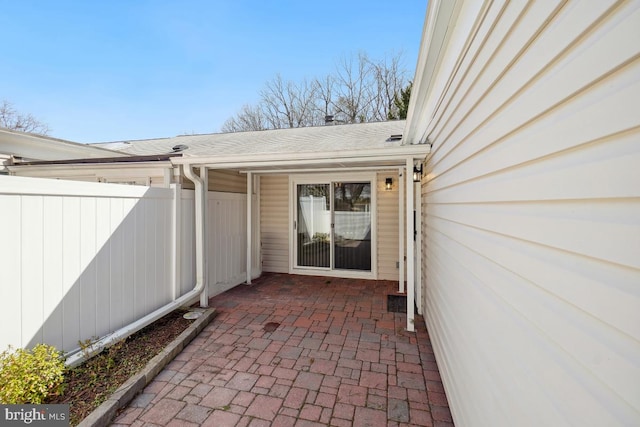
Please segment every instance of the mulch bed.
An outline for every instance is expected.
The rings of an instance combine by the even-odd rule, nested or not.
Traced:
[[[147,362],[157,354],[189,326],[194,321],[183,318],[185,311],[176,310],[132,335],[125,340],[103,351],[88,361],[77,367],[65,372],[65,388],[63,394],[49,399],[46,403],[53,404],[70,404],[70,417],[71,425],[76,425],[103,402],[126,381],[133,375],[146,366]]]

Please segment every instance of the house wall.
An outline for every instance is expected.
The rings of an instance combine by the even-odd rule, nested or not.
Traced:
[[[262,269],[266,272],[272,272],[289,273],[289,190],[288,185],[289,181],[287,175],[262,175],[260,179],[260,221],[262,257]]]
[[[418,103],[425,103],[416,134],[428,136],[433,145],[423,184],[423,274],[426,321],[456,425],[526,426],[541,425],[640,425],[640,204],[640,43],[640,1],[545,2],[485,2],[463,2],[458,17],[447,27],[456,29],[444,46],[434,73],[421,77],[431,89]]]
[[[399,257],[399,242],[398,237],[399,217],[399,202],[398,202],[399,190],[398,171],[390,171],[377,173],[377,206],[378,248],[377,252],[378,262],[378,279],[383,280],[398,280],[399,269],[396,265]],[[385,179],[390,176],[393,180],[393,185],[392,190],[385,190]]]
[[[246,193],[247,185],[246,174],[235,171],[210,169],[208,172],[208,185],[209,191],[237,193]]]
[[[260,178],[261,197],[260,202],[261,217],[260,221],[263,267],[264,271],[285,273],[289,272],[289,179],[288,175],[265,175]],[[377,241],[378,247],[377,252],[378,278],[382,280],[398,280],[398,269],[396,265],[398,257],[398,171],[378,172],[376,176],[377,200],[377,224],[378,230]],[[385,191],[385,177],[392,177],[394,181],[393,190]]]

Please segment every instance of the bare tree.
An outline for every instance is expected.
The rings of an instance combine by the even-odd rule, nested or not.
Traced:
[[[336,81],[334,75],[327,75],[321,79],[316,79],[317,94],[316,103],[316,112],[315,116],[319,116],[314,123],[314,125],[320,125],[324,123],[329,116],[333,116],[336,110],[334,103]]]
[[[371,112],[373,121],[381,121],[399,117],[398,110],[395,100],[406,84],[406,73],[401,68],[400,55],[390,57],[377,61],[370,61],[370,65],[375,83],[376,94],[373,98]]]
[[[343,57],[337,65],[336,82],[337,80],[337,97],[335,102],[336,114],[344,115],[346,123],[368,122],[371,115],[369,109],[373,101],[374,93],[371,84],[372,71],[368,57],[365,53],[359,53],[357,57],[351,56],[347,57]]]
[[[310,126],[313,122],[314,104],[317,88],[314,81],[310,83],[306,80],[297,85],[291,81],[284,81],[279,73],[271,81],[267,82],[266,86],[261,92],[262,107],[267,121],[272,128],[289,128]]]
[[[50,131],[49,126],[35,118],[33,115],[20,113],[13,108],[13,104],[6,100],[3,100],[0,104],[0,127],[7,128],[13,130],[43,135],[47,135]]]
[[[406,84],[406,72],[401,68],[401,54],[379,60],[372,60],[364,52],[356,55],[345,56],[337,63],[335,73],[309,81],[305,80],[300,83],[285,80],[279,74],[265,84],[264,89],[260,92],[261,98],[256,106],[246,106],[235,116],[227,120],[221,129],[226,132],[313,126],[324,124],[326,116],[331,116],[336,123],[355,123],[386,120],[399,117],[395,103],[396,96]]]
[[[260,106],[254,107],[250,105],[246,105],[242,107],[241,111],[234,116],[226,120],[221,129],[224,132],[256,131],[265,130],[269,128],[268,126],[262,110]]]

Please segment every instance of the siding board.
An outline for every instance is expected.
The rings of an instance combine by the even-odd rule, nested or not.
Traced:
[[[289,198],[288,175],[265,175],[260,178],[261,195],[260,200],[260,225],[262,252],[262,265],[263,271],[272,272],[288,273],[289,269]]]
[[[377,256],[378,279],[383,280],[398,280],[399,276],[399,271],[395,264],[398,262],[399,243],[398,230],[399,194],[398,187],[398,171],[391,172],[379,172],[377,175],[377,208],[378,212],[377,219],[377,239],[378,243]],[[393,179],[393,186],[392,190],[385,190],[385,180],[388,176]]]
[[[417,126],[433,145],[423,182],[423,273],[425,318],[456,425],[637,425],[640,421],[640,358],[640,167],[640,117],[637,113],[640,96],[640,45],[631,41],[640,39],[640,2],[567,2],[487,2],[486,16],[477,18],[477,28],[459,26],[442,52],[441,68],[457,57],[457,69],[436,70],[437,79],[449,79],[448,84],[432,83],[431,88],[442,88],[442,93],[428,96],[439,101],[432,117]],[[464,52],[451,50],[467,39]]]

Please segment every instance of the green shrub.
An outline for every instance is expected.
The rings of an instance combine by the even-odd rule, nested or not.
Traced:
[[[38,344],[32,350],[18,349],[13,352],[11,347],[0,354],[0,396],[0,403],[7,404],[41,404],[47,396],[61,393],[64,376],[65,366],[60,354],[54,347],[43,344]]]

